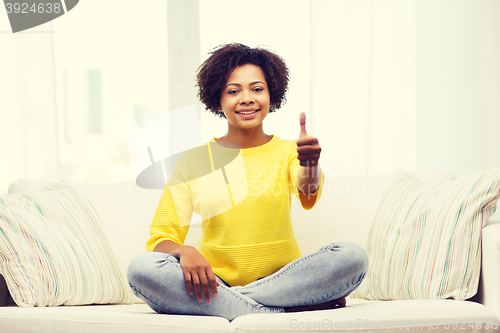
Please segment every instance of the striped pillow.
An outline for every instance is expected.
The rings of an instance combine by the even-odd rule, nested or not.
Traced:
[[[462,300],[472,297],[477,291],[480,269],[482,228],[489,218],[496,211],[496,204],[500,196],[500,169],[479,173],[451,180],[443,180],[435,182],[422,182],[410,176],[395,183],[382,200],[370,232],[367,249],[370,261],[369,269],[366,278],[357,290],[353,293],[353,297],[382,300],[403,299],[440,299],[451,298]]]
[[[124,279],[121,275],[101,227],[100,220],[92,204],[67,182],[60,182],[48,186],[38,193],[28,195],[24,194],[6,194],[0,196],[0,273],[4,276],[11,295],[16,304],[23,307],[119,303],[129,303],[130,299]]]

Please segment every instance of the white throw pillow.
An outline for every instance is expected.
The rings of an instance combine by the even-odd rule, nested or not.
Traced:
[[[496,204],[500,196],[500,169],[453,179],[426,181],[420,181],[410,175],[395,183],[387,193],[381,203],[371,229],[367,248],[370,261],[369,269],[366,278],[352,296],[361,298],[385,300],[398,299],[417,299],[450,298],[462,300],[472,297],[477,291],[480,271],[482,228],[496,209]]]
[[[81,194],[67,182],[58,182],[46,187],[38,193],[28,194],[4,194],[0,196],[0,273],[4,276],[11,295],[16,304],[22,307],[120,303],[130,303],[128,287],[122,277],[102,229],[101,221],[92,204]]]

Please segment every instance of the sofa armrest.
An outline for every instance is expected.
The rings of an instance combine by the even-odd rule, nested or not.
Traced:
[[[481,296],[480,302],[493,311],[498,318],[500,318],[500,221],[487,224],[483,229],[482,236],[482,264],[481,271],[480,288],[479,292]]]

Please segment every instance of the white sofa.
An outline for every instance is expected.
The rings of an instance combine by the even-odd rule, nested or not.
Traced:
[[[412,327],[421,332],[453,331],[453,320],[459,320],[456,331],[487,332],[500,331],[484,324],[488,321],[497,323],[500,315],[500,223],[491,222],[483,228],[482,237],[483,256],[479,291],[472,301],[459,301],[450,299],[379,301],[348,298],[347,307],[333,310],[278,314],[255,314],[238,317],[231,322],[219,317],[164,315],[155,314],[149,307],[134,297],[134,304],[44,307],[22,308],[15,305],[9,295],[4,280],[0,278],[0,332],[16,333],[67,332],[111,333],[154,332],[274,332],[314,331],[320,332],[356,330],[360,332],[390,331],[396,328]],[[323,195],[316,207],[309,211],[299,208],[296,198],[292,209],[295,233],[303,254],[311,252],[332,241],[353,241],[365,246],[371,224],[383,195],[393,180],[394,174],[367,178],[345,177],[339,178],[327,177]],[[161,191],[141,189],[132,182],[104,184],[84,183],[75,185],[92,203],[101,217],[109,242],[121,271],[124,277],[129,262],[135,255],[144,251],[149,228]],[[51,182],[24,179],[13,182],[9,188],[10,194],[29,193],[38,191]],[[201,232],[195,217],[186,242],[196,247]],[[416,175],[420,179],[437,179],[451,176],[442,172],[430,172]]]

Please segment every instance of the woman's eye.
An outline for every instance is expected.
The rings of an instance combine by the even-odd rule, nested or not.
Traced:
[[[256,87],[255,89],[254,87],[254,91],[255,91],[259,92],[264,90],[264,89],[260,87]]]
[[[229,94],[234,94],[238,92],[237,90],[232,90],[227,93]]]

